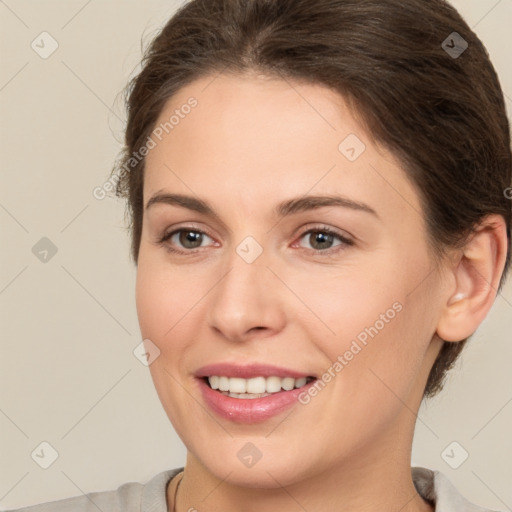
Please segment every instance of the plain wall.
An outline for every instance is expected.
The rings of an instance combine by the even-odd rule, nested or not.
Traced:
[[[124,116],[120,92],[140,61],[142,35],[147,43],[180,3],[160,0],[48,1],[11,0],[0,3],[1,26],[0,107],[1,111],[0,146],[2,176],[0,192],[1,253],[0,288],[2,343],[0,362],[0,507],[13,508],[95,491],[113,489],[127,481],[145,482],[159,471],[184,465],[186,452],[158,400],[148,370],[131,352],[141,342],[134,301],[135,269],[129,258],[129,242],[124,222],[124,205],[114,198],[94,199],[93,188],[104,185],[120,148]],[[443,471],[469,500],[501,510],[512,510],[511,424],[512,416],[511,336],[512,328],[512,287],[510,279],[486,320],[471,341],[443,393],[420,409],[412,463]],[[512,69],[510,64],[512,0],[456,0],[456,6],[487,47],[500,76],[510,112],[512,108]],[[53,445],[60,457],[47,469],[40,468],[30,456],[43,440]],[[461,446],[470,455],[458,469],[452,469],[441,455],[454,440],[453,457],[461,458]],[[45,60],[30,46],[35,39],[39,52],[51,50],[52,40],[37,38],[45,30],[58,42],[58,49]],[[47,263],[39,260],[32,250],[39,241],[39,252],[50,248]],[[58,251],[51,258],[51,248],[42,238],[49,238]]]

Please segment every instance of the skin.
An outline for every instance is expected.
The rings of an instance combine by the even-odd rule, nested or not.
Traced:
[[[269,511],[432,511],[415,491],[410,472],[411,448],[416,416],[429,372],[442,344],[437,334],[460,341],[466,328],[474,330],[492,304],[507,245],[502,218],[490,218],[491,229],[482,230],[468,250],[473,259],[465,258],[464,251],[453,252],[438,266],[432,257],[418,193],[393,155],[375,144],[340,95],[322,86],[272,79],[251,73],[243,76],[224,75],[203,77],[178,92],[165,106],[157,126],[194,96],[199,104],[147,154],[143,203],[162,193],[182,194],[205,200],[217,214],[216,218],[176,205],[155,203],[144,211],[137,279],[137,307],[142,335],[157,346],[161,355],[149,366],[156,389],[167,415],[189,451],[177,498],[176,511]],[[220,362],[273,364],[320,376],[350,347],[356,336],[398,302],[403,308],[307,405],[299,404],[266,422],[244,425],[217,416],[204,404],[194,373],[203,365]],[[377,215],[345,207],[321,207],[280,218],[273,212],[277,203],[306,195],[339,195],[371,207]],[[366,150],[352,163],[337,148],[350,133],[365,143]],[[246,263],[235,250],[248,235],[254,238],[264,250],[253,263]],[[307,230],[325,226],[354,242],[351,246],[335,238],[324,246]],[[263,455],[250,469],[239,461],[236,453],[250,441]],[[161,244],[163,235],[177,229],[206,233],[195,245],[179,234]]]

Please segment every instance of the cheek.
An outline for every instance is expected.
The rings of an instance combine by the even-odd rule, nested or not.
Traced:
[[[311,310],[317,312],[324,325],[317,324],[324,336],[315,336],[331,364],[338,361],[339,385],[343,386],[343,393],[359,397],[362,401],[396,400],[393,394],[405,397],[422,370],[425,355],[435,330],[435,309],[431,304],[432,277],[425,279],[429,274],[430,264],[424,253],[419,253],[412,259],[415,265],[408,264],[400,254],[394,254],[386,260],[382,258],[370,265],[348,269],[338,276],[320,281],[309,278],[296,288],[307,298]],[[304,295],[309,284],[309,293]]]
[[[139,259],[136,282],[136,304],[139,323],[143,338],[150,338],[155,344],[161,338],[168,326],[166,320],[164,312],[167,310],[172,310],[172,304],[168,304],[172,299],[173,294],[164,294],[161,280],[158,277],[158,271],[151,270],[151,265],[147,264],[146,259],[141,255]]]
[[[337,350],[346,349],[347,340],[359,339],[362,343],[370,337],[369,331],[374,334],[377,330],[379,336],[384,333],[400,314],[400,302],[404,298],[403,283],[392,274],[393,268],[382,269],[382,262],[380,267],[372,265],[347,266],[337,271],[329,269],[322,273],[312,272],[299,278],[290,275],[288,281],[294,284],[290,285],[305,304],[322,322],[318,322],[319,333],[332,340],[324,346],[330,346]],[[337,356],[339,352],[332,354]]]
[[[185,322],[196,304],[205,293],[201,285],[201,281],[193,271],[192,266],[188,269],[174,270],[159,253],[152,253],[141,248],[137,272],[136,285],[136,306],[142,336],[150,339],[163,349],[165,340],[173,339],[173,344],[180,341],[175,334]]]
[[[197,299],[187,296],[187,291],[191,288],[183,284],[183,280],[170,272],[166,265],[162,265],[151,253],[146,254],[141,246],[137,271],[136,284],[136,304],[138,317],[142,338],[148,339],[157,346],[160,352],[158,356],[149,367],[150,373],[158,396],[170,420],[177,432],[183,434],[180,420],[183,416],[183,404],[186,397],[182,396],[183,388],[176,377],[177,373],[176,369],[182,366],[183,358],[187,348],[187,341],[190,337],[182,331],[187,325],[187,314]]]

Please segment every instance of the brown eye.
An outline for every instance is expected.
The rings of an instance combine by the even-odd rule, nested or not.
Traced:
[[[179,243],[185,248],[189,249],[193,249],[201,246],[201,243],[203,239],[203,234],[199,232],[195,231],[182,230],[176,233],[180,236],[178,236]]]
[[[160,243],[165,244],[170,249],[175,250],[178,252],[185,252],[200,248],[204,245],[203,242],[207,239],[212,239],[202,231],[189,229],[179,229],[166,234],[160,241]]]
[[[331,249],[337,250],[337,248],[342,249],[343,247],[353,245],[352,241],[328,228],[315,228],[307,231],[301,235],[300,240],[306,240],[310,247],[316,253],[325,253],[330,252]],[[307,248],[307,246],[301,243],[301,247]],[[334,243],[337,239],[339,243]]]
[[[332,248],[331,247],[335,238],[332,234],[320,231],[315,231],[309,233],[308,241],[313,249],[319,250]]]

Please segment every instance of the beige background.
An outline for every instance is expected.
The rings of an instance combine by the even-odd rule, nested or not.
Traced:
[[[120,147],[124,114],[119,93],[138,65],[143,34],[146,43],[181,2],[109,0],[52,1],[0,0],[1,27],[0,105],[2,120],[0,135],[2,182],[0,193],[1,252],[0,293],[2,348],[0,363],[0,507],[6,509],[115,487],[127,481],[145,481],[161,470],[184,465],[185,450],[161,407],[146,368],[131,353],[140,342],[134,302],[134,268],[128,257],[129,241],[123,226],[123,205],[114,199],[95,200],[91,191],[105,182]],[[412,463],[442,470],[469,500],[501,510],[511,510],[512,504],[512,384],[511,367],[512,287],[510,279],[488,318],[473,339],[444,394],[420,409]],[[510,113],[512,108],[512,69],[510,64],[512,0],[458,0],[454,3],[485,43],[501,77]],[[30,46],[42,31],[48,31],[60,47],[44,60]],[[42,469],[30,456],[43,443],[48,441],[60,455],[48,469]],[[31,249],[43,237],[48,237],[59,250],[46,264],[38,260]],[[448,448],[449,462],[460,462],[464,448],[470,456],[458,469],[452,469],[440,454],[454,441],[460,444]]]

